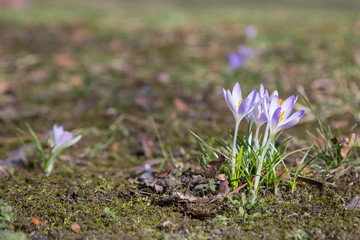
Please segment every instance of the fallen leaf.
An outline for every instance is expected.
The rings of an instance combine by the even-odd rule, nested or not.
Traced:
[[[312,215],[308,214],[310,213],[304,212],[303,216],[306,217],[310,217]]]
[[[301,171],[300,175],[307,175],[311,173],[312,171],[310,167],[308,166],[304,167],[304,169],[303,166],[307,163],[304,163],[300,166],[299,167],[301,160],[302,159],[296,158],[296,160],[295,160],[297,165],[298,165],[297,167],[301,169],[302,167],[303,169],[302,172]]]
[[[81,228],[79,224],[77,223],[72,223],[70,227],[71,230],[75,232],[80,232]]]
[[[0,82],[0,93],[3,94],[10,92],[12,92],[13,91],[15,87],[14,83],[10,82]]]
[[[327,186],[334,189],[338,187],[336,185],[332,183],[319,181],[312,179],[300,176],[298,176],[296,180],[299,181],[300,181],[310,184],[315,185],[319,187],[322,187]],[[291,175],[290,173],[291,177],[294,177],[295,176],[292,172]]]
[[[176,108],[177,111],[181,113],[187,113],[189,110],[187,104],[182,100],[178,98],[175,98],[174,100],[174,104]]]
[[[229,187],[229,183],[227,177],[227,175],[223,174],[219,174],[215,177],[215,181],[216,180],[220,182],[219,187],[219,193],[221,194],[225,194],[223,193],[229,192],[230,188]]]
[[[0,110],[0,119],[7,123],[19,119],[19,115],[15,108],[12,106],[6,106]]]
[[[32,220],[33,224],[35,225],[39,225],[41,222],[38,218],[34,217]]]
[[[198,197],[193,196],[189,195],[185,195],[179,192],[176,192],[172,195],[176,198],[180,200],[185,200],[190,202],[194,202],[199,199],[198,198]]]
[[[57,53],[53,55],[53,61],[59,66],[64,69],[69,71],[74,70],[78,67],[78,61],[73,57],[69,54],[65,53]]]
[[[360,51],[358,50],[356,51],[354,51],[354,59],[357,65],[360,65]]]
[[[72,37],[74,41],[74,42],[78,42],[79,43],[83,42],[91,37],[92,37],[92,32],[87,29],[83,28],[78,28],[80,29],[76,29],[72,34]]]
[[[139,137],[138,141],[141,145],[143,149],[145,156],[150,158],[150,156],[151,158],[153,154],[152,151],[153,145],[153,141],[151,141],[151,139],[145,136],[141,136],[143,137]]]
[[[215,178],[215,177],[220,169],[222,165],[225,161],[225,157],[222,155],[221,154],[218,158],[208,163],[206,169],[205,167],[204,174],[205,178]]]
[[[339,119],[341,120],[331,121],[330,125],[331,123],[331,127],[338,129],[339,128],[347,128],[351,126],[351,122],[349,120],[345,119]]]
[[[226,180],[224,181],[222,181],[219,187],[219,193],[225,193],[229,191],[230,190],[229,186],[229,182]]]
[[[67,81],[63,81],[59,82],[56,86],[56,91],[65,92],[69,91],[77,87],[81,87],[83,84],[83,78],[81,75],[77,74],[70,77]]]
[[[108,45],[108,47],[111,51],[115,53],[119,53],[122,50],[123,46],[122,42],[118,40],[112,40]]]
[[[212,213],[209,213],[202,210],[197,209],[193,209],[189,208],[186,211],[186,213],[191,215],[195,217],[204,218],[212,218],[216,217],[216,214]]]
[[[356,135],[354,132],[351,136],[350,140],[346,137],[344,137],[342,136],[339,141],[340,148],[340,153],[344,160],[345,159],[346,159],[348,154],[350,150],[355,144],[356,139]]]
[[[116,145],[111,145],[110,150],[113,152],[118,152],[119,151],[119,147]]]

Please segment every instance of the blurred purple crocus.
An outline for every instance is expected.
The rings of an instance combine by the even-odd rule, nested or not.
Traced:
[[[54,143],[54,146],[52,150],[54,152],[58,149],[64,149],[69,147],[73,145],[78,142],[81,138],[83,136],[79,135],[75,137],[74,138],[74,133],[65,131],[64,130],[63,126],[57,126],[56,123],[53,127],[52,131]]]
[[[253,25],[249,25],[245,27],[244,30],[244,34],[246,38],[251,39],[255,38],[258,34],[258,29]]]
[[[235,69],[241,68],[244,64],[245,62],[243,58],[237,53],[235,52],[233,52],[229,54],[228,59],[228,63],[230,67],[230,68]]]
[[[298,123],[305,112],[304,110],[300,110],[296,112],[290,116],[293,110],[297,97],[293,96],[291,96],[282,102],[282,100],[276,95],[275,94],[269,103],[269,114],[270,132],[271,136],[274,136],[274,134],[281,130],[293,127],[295,125]]]
[[[230,68],[235,69],[242,68],[247,60],[252,58],[255,57],[256,53],[256,52],[253,48],[244,46],[245,45],[240,45],[237,52],[233,52],[229,54],[228,59],[228,61]]]
[[[255,57],[256,53],[255,49],[253,49],[253,48],[242,45],[241,44],[238,48],[238,53],[241,58],[245,60]]]

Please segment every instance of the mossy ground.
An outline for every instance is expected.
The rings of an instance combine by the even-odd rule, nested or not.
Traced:
[[[196,155],[192,154],[197,147],[193,137],[187,132],[188,128],[201,136],[228,137],[227,129],[232,128],[234,120],[222,97],[222,87],[230,88],[238,80],[244,91],[248,92],[262,83],[271,90],[278,89],[281,95],[288,96],[304,89],[320,118],[334,128],[340,127],[343,133],[348,133],[355,122],[359,97],[360,67],[360,19],[358,2],[346,1],[340,3],[323,1],[324,7],[310,10],[312,4],[296,3],[292,6],[278,6],[275,1],[271,12],[259,4],[246,3],[243,7],[230,2],[221,8],[214,2],[204,5],[185,2],[182,7],[171,1],[152,6],[138,6],[109,0],[105,5],[90,0],[88,5],[75,4],[69,1],[37,1],[25,12],[1,10],[0,17],[0,117],[2,121],[0,148],[1,157],[22,144],[16,140],[17,128],[25,129],[23,123],[28,122],[41,137],[55,122],[64,125],[66,129],[87,130],[82,140],[57,162],[55,171],[48,177],[30,167],[25,167],[12,177],[4,177],[0,183],[0,198],[12,207],[16,220],[8,226],[7,231],[24,231],[30,239],[119,239],[123,238],[148,239],[203,239],[230,238],[234,239],[279,238],[356,239],[360,234],[359,210],[346,210],[343,205],[360,191],[359,178],[350,173],[335,181],[339,188],[333,189],[299,184],[293,194],[284,185],[276,197],[271,190],[264,190],[259,195],[265,200],[247,213],[262,212],[262,217],[242,219],[228,201],[211,206],[220,217],[213,219],[196,219],[184,213],[181,205],[173,203],[161,204],[147,197],[129,194],[138,185],[124,177],[131,175],[131,168],[140,165],[147,160],[161,158],[161,153],[152,122],[153,117],[164,142],[174,152],[186,152],[177,159],[185,169],[190,167],[197,170]],[[260,55],[238,72],[231,72],[227,65],[227,54],[244,42],[258,49]],[[286,133],[309,140],[303,129],[313,130],[315,125],[309,112],[302,124]],[[243,39],[242,28],[248,24],[255,24],[259,30],[259,37],[250,41]],[[140,139],[150,139],[152,153],[146,155]],[[69,229],[72,223],[80,223],[81,230],[77,233]],[[41,220],[39,225],[32,224],[33,217]],[[162,226],[168,220],[175,225]],[[115,216],[106,212],[107,207]]]

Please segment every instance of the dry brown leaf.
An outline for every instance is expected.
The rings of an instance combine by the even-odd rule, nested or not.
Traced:
[[[346,159],[350,150],[355,144],[356,139],[356,135],[354,132],[351,136],[350,141],[349,138],[345,137],[342,136],[339,141],[340,148],[340,153],[343,159]]]
[[[199,209],[192,209],[188,208],[186,211],[186,213],[191,215],[195,217],[206,218],[212,218],[216,217],[216,214],[212,213],[209,213]]]
[[[222,165],[225,161],[225,157],[222,155],[221,154],[218,158],[208,163],[206,169],[205,167],[204,174],[205,178],[215,178],[215,177],[220,169]]]
[[[307,175],[311,173],[312,173],[312,171],[310,167],[308,166],[306,166],[302,171],[300,174],[301,175]],[[301,159],[297,158],[296,157],[296,161],[295,159],[297,165],[300,165]],[[301,169],[306,163],[304,163],[300,166],[297,166]]]
[[[53,55],[53,61],[62,68],[69,71],[74,70],[77,68],[79,63],[78,62],[74,57],[69,54],[65,53],[57,53]]]
[[[76,29],[72,34],[72,37],[75,43],[76,42],[83,42],[88,39],[92,37],[92,32],[87,29],[83,28],[78,28],[80,29]]]
[[[346,128],[350,127],[352,123],[349,120],[345,119],[339,119],[341,120],[336,120],[335,122],[335,120],[330,123],[333,128]]]
[[[310,213],[304,212],[303,216],[306,217],[310,217],[312,215],[308,214]]]
[[[66,92],[73,89],[73,88],[82,86],[83,84],[83,78],[81,75],[77,74],[70,77],[68,81],[59,82],[56,87],[56,91],[65,92]]]
[[[173,195],[176,199],[189,201],[190,202],[195,202],[200,198],[190,195],[185,195],[179,192],[175,192],[174,194],[173,192]]]
[[[80,232],[81,228],[79,224],[77,223],[72,223],[70,227],[71,230],[75,232]]]
[[[354,59],[357,65],[360,65],[360,51],[358,50],[356,51],[354,51]]]
[[[32,220],[33,224],[35,225],[39,225],[41,222],[38,218],[34,217]]]
[[[121,42],[122,41],[116,40],[112,40],[109,44],[108,46],[111,51],[116,53],[121,51],[123,47],[123,46]]]
[[[175,98],[174,100],[174,104],[176,108],[177,111],[181,113],[187,113],[189,111],[188,106],[184,101],[178,98]]]
[[[2,94],[6,93],[11,92],[13,91],[15,86],[14,83],[10,82],[0,82],[0,94]]]

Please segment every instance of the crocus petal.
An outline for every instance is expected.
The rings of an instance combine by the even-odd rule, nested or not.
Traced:
[[[251,102],[249,98],[246,98],[240,105],[237,112],[239,116],[240,115],[244,115],[241,117],[244,117],[247,113],[248,115],[249,109],[251,106]]]
[[[275,97],[273,96],[278,96],[278,91],[276,90],[270,95],[269,99],[270,101]]]
[[[227,95],[226,93],[227,101],[227,102],[229,106],[231,111],[235,114],[237,111],[236,109],[238,108],[236,107],[233,99],[231,94],[229,90],[227,90]]]
[[[288,118],[288,117],[291,113],[293,109],[295,100],[295,97],[293,96],[291,96],[285,100],[282,104],[281,106],[282,110],[284,113],[283,118],[284,120]]]
[[[272,99],[270,100],[269,113],[269,118],[272,118],[273,115],[276,109],[277,110],[280,106],[280,104],[279,99],[277,95],[274,95]]]
[[[280,125],[279,126],[279,130],[281,129],[285,129],[290,128],[297,124],[303,115],[304,115],[305,111],[303,110],[299,110],[292,115],[285,121]]]
[[[260,99],[258,92],[257,93],[256,89],[254,90],[249,94],[247,98],[249,98],[251,102],[251,104],[255,106],[256,104]]]
[[[227,96],[226,91],[223,87],[223,96],[224,98],[227,103],[228,104],[229,104],[227,100],[226,94]]]
[[[65,132],[56,140],[58,141],[56,145],[55,143],[55,147],[59,147],[61,146],[72,137],[68,135],[71,133]]]
[[[67,148],[77,143],[82,137],[82,135],[79,135],[74,138],[72,138],[65,142],[64,146],[63,144],[64,148]]]
[[[268,119],[266,115],[265,114],[261,114],[259,118],[259,122],[261,125],[268,121]]]
[[[237,105],[238,103],[242,98],[242,95],[241,88],[239,83],[236,83],[234,87],[232,92],[232,96],[235,101],[237,101]]]
[[[280,107],[275,110],[273,115],[272,116],[270,124],[270,131],[274,133],[277,132],[275,131],[279,123],[279,121],[281,114],[281,107]]]
[[[295,104],[298,99],[298,96],[296,96],[294,102]]]
[[[268,91],[269,90],[265,90],[263,97],[262,95],[263,98],[266,97],[269,99],[270,97]]]
[[[263,101],[262,108],[263,106],[263,114],[265,114],[268,120],[269,118],[270,120],[269,114],[269,110],[270,104],[268,96],[264,96]]]
[[[54,143],[55,145],[59,145],[59,140],[58,140],[60,137],[64,132],[64,128],[61,126],[57,126],[55,123],[52,130],[52,132]]]
[[[263,98],[265,95],[265,90],[263,84],[261,84],[259,90],[260,97]]]

